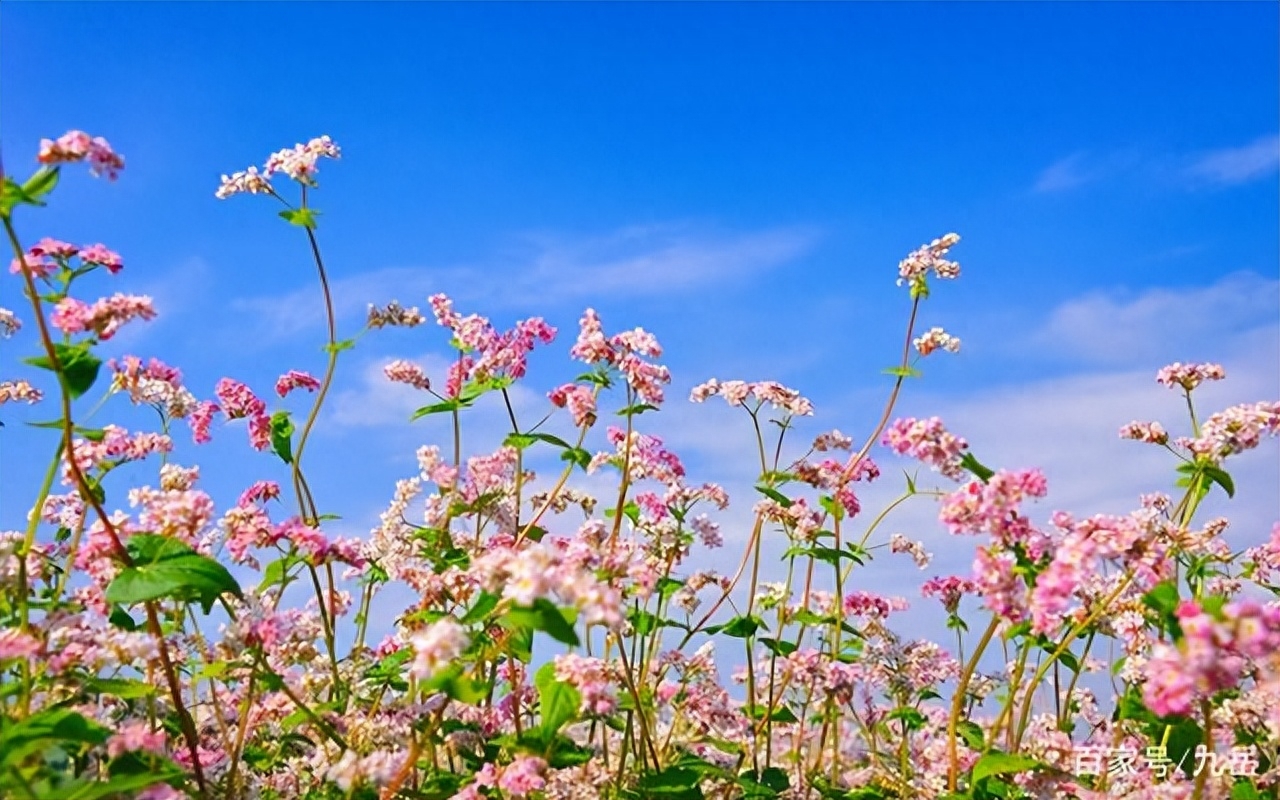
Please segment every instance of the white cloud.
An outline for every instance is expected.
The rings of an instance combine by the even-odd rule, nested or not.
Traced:
[[[1274,176],[1280,166],[1280,136],[1271,134],[1242,145],[1197,152],[1154,152],[1131,148],[1100,152],[1080,151],[1059,159],[1041,171],[1032,187],[1032,192],[1045,194],[1067,191],[1089,184],[1117,177],[1179,189],[1193,189],[1207,186],[1235,186]]]
[[[461,304],[482,301],[487,309],[542,309],[558,303],[575,302],[589,303],[598,297],[649,296],[714,284],[718,286],[734,283],[799,258],[815,244],[818,232],[808,227],[784,227],[751,232],[717,233],[679,224],[628,227],[599,237],[573,238],[543,234],[527,235],[513,247],[481,265],[389,267],[331,281],[337,314],[342,318],[364,313],[369,303],[383,304],[394,299],[422,306],[429,295],[444,291]],[[269,336],[282,339],[323,323],[314,287],[303,287],[283,297],[240,298],[231,308],[267,322]]]
[[[1088,168],[1085,163],[1085,153],[1075,153],[1053,163],[1042,171],[1033,187],[1033,191],[1040,193],[1051,193],[1075,188],[1090,182],[1099,177],[1097,168]]]
[[[1226,186],[1240,184],[1273,176],[1280,167],[1280,136],[1270,135],[1241,146],[1224,148],[1208,152],[1197,158],[1187,169],[1187,174],[1192,178]]]
[[[1237,336],[1271,337],[1274,344],[1276,320],[1280,315],[1280,281],[1245,272],[1228,275],[1210,286],[1150,290],[1138,294],[1115,291],[1096,292],[1058,306],[1039,330],[1026,341],[1010,341],[1008,345],[1040,359],[1046,352],[1097,365],[1132,365],[1174,361],[1213,360],[1226,339]]]

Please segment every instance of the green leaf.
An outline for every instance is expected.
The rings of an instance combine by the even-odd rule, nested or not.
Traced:
[[[783,507],[788,509],[793,503],[793,501],[775,489],[762,485],[756,485],[756,490],[767,497],[773,500]]]
[[[23,192],[26,196],[25,202],[35,205],[44,205],[39,200],[52,191],[57,184],[60,176],[60,169],[56,167],[46,167],[39,169],[22,187]]]
[[[134,699],[156,695],[158,690],[155,686],[141,681],[113,678],[90,677],[84,683],[84,688],[94,694],[108,695],[125,699]]]
[[[795,643],[788,641],[765,637],[759,639],[760,644],[776,656],[785,657],[795,652],[798,648]]]
[[[994,471],[980,463],[971,453],[965,453],[961,459],[961,466],[973,474],[981,481],[985,484],[995,474]]]
[[[571,623],[560,609],[545,598],[538,598],[532,606],[512,608],[505,614],[503,619],[515,627],[525,627],[545,633],[556,641],[576,647],[580,641]]]
[[[681,767],[669,767],[659,772],[642,774],[636,786],[642,797],[662,797],[674,800],[696,800],[703,797],[699,785],[700,775],[694,770]]]
[[[645,636],[651,633],[659,627],[661,623],[655,615],[642,609],[634,609],[628,615],[628,620],[634,628],[635,635],[640,636]]]
[[[895,709],[887,715],[886,719],[891,720],[901,720],[905,725],[907,729],[912,731],[920,729],[927,723],[927,719],[921,712],[914,708],[905,706],[902,706]]]
[[[971,783],[976,784],[983,779],[993,775],[1011,774],[1028,771],[1043,766],[1040,762],[1033,758],[1024,755],[1003,753],[999,751],[992,751],[983,755],[973,767]]]
[[[585,449],[578,447],[572,447],[562,452],[560,458],[579,467],[585,471],[588,467],[592,458],[591,454]]]
[[[1206,465],[1203,470],[1205,475],[1211,480],[1221,486],[1229,498],[1233,498],[1235,490],[1233,480],[1227,472],[1219,468],[1212,465]]]
[[[238,583],[226,568],[209,557],[197,553],[182,541],[153,534],[134,534],[126,544],[134,561],[133,566],[125,567],[112,581],[104,594],[108,602],[129,605],[169,597],[181,600],[199,600],[207,613],[220,595],[228,592],[238,597],[242,596]]]
[[[102,361],[92,354],[87,343],[72,345],[56,343],[53,346],[55,356],[62,369],[68,392],[73,399],[80,397],[92,387],[97,378]],[[45,355],[23,359],[26,364],[53,371],[53,361]]]
[[[319,212],[311,208],[299,208],[297,209],[291,209],[279,212],[279,216],[287,221],[291,224],[314,230],[317,226],[316,218]]]
[[[896,376],[902,378],[919,377],[922,373],[918,370],[909,366],[897,366],[884,369],[881,373]]]
[[[540,668],[535,676],[535,684],[539,693],[539,710],[541,717],[541,730],[546,737],[551,737],[558,733],[564,725],[576,717],[582,701],[581,695],[576,688],[556,678],[554,663],[547,663]]]
[[[36,713],[13,724],[6,724],[0,731],[0,767],[19,763],[29,754],[38,751],[51,744],[65,742],[91,746],[103,744],[111,734],[109,729],[73,711],[63,708],[55,708]]]
[[[629,406],[622,409],[615,413],[620,416],[629,417],[641,414],[647,411],[654,411],[659,410],[657,406],[643,403]]]
[[[467,625],[482,621],[496,608],[500,600],[499,596],[483,590],[472,606],[460,620],[462,624]]]
[[[326,343],[322,348],[324,352],[331,354],[336,354],[354,348],[356,343],[355,339],[346,339],[337,341],[330,343]]]
[[[721,631],[725,636],[733,638],[747,638],[753,635],[760,628],[764,626],[763,621],[754,616],[740,616],[735,617],[724,625]]]
[[[416,420],[424,416],[440,413],[457,411],[466,405],[457,398],[452,398],[441,402],[422,407],[416,410],[411,417],[411,420]]]
[[[272,416],[270,422],[270,433],[273,450],[282,460],[286,464],[291,464],[293,460],[291,449],[291,438],[294,432],[294,426],[287,411],[277,411]]]
[[[957,723],[957,732],[969,748],[978,751],[984,749],[984,734],[982,728],[976,723],[969,720],[962,720]]]

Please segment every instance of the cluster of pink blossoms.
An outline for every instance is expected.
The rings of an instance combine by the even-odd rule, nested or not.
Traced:
[[[607,431],[607,440],[617,448],[615,453],[602,452],[595,455],[588,466],[588,472],[594,472],[606,463],[621,469],[626,468],[632,481],[651,478],[668,485],[679,485],[685,474],[685,469],[677,455],[664,447],[662,438],[633,431],[628,436],[620,427],[610,426]]]
[[[51,323],[65,334],[90,333],[103,341],[110,339],[122,325],[133,319],[151,320],[157,316],[150,297],[116,293],[112,297],[99,299],[91,305],[74,298],[65,298],[58,302],[51,317]]]
[[[167,435],[149,432],[142,432],[132,435],[123,428],[109,424],[104,427],[100,441],[77,439],[72,443],[77,465],[82,473],[94,469],[109,469],[126,462],[142,460],[154,453],[167,453],[172,451],[172,441]],[[74,481],[64,456],[64,482],[71,486]]]
[[[12,402],[24,402],[31,404],[39,402],[43,397],[43,393],[24,379],[13,381],[0,381],[0,405]]]
[[[270,446],[270,419],[266,412],[266,404],[245,385],[230,378],[222,378],[215,388],[215,394],[221,404],[220,408],[230,420],[245,418],[248,420],[248,431],[251,444],[255,449],[264,450]]]
[[[927,356],[939,349],[954,353],[958,352],[961,344],[960,339],[947,333],[940,327],[934,327],[921,336],[913,339],[913,345],[921,356]]]
[[[124,169],[124,158],[114,151],[108,142],[103,137],[91,137],[82,131],[73,130],[54,140],[42,139],[37,159],[41,164],[50,165],[88,161],[92,176],[104,175],[110,180],[115,180],[120,170]]]
[[[220,185],[214,195],[219,199],[225,199],[236,194],[261,194],[274,192],[269,179],[278,171],[291,179],[308,186],[314,186],[318,159],[323,158],[340,158],[340,149],[327,135],[273,153],[269,156],[261,172],[256,166],[250,166],[245,170],[222,176]]]
[[[11,310],[4,308],[0,308],[0,338],[9,338],[18,332],[22,327],[21,322]]]
[[[320,381],[308,373],[295,370],[290,370],[278,378],[275,387],[277,394],[282,398],[286,397],[290,392],[296,389],[302,389],[313,392],[320,388]]]
[[[392,382],[401,383],[426,391],[430,389],[430,381],[424,370],[418,365],[403,359],[399,359],[386,364],[383,368],[384,375]]]
[[[595,393],[590,387],[574,384],[564,384],[548,393],[548,398],[553,405],[560,408],[567,408],[570,412],[575,426],[582,427],[594,424],[597,410]]]
[[[1157,374],[1156,381],[1160,384],[1171,388],[1180,387],[1189,392],[1205,381],[1212,380],[1222,380],[1226,377],[1224,368],[1219,364],[1210,363],[1194,364],[1183,364],[1178,361],[1161,369]]]
[[[924,279],[930,271],[941,279],[953,279],[959,275],[960,268],[958,264],[945,258],[951,248],[961,240],[956,233],[949,233],[944,236],[910,253],[899,265],[899,285],[908,282],[914,284]]]
[[[958,480],[964,476],[962,457],[968,446],[966,441],[948,432],[938,416],[928,419],[902,418],[895,421],[886,431],[882,443],[900,455],[907,454],[930,465],[947,477]]]
[[[22,259],[12,259],[10,266],[10,274],[20,274],[25,267],[34,277],[42,278],[51,275],[56,269],[68,266],[69,260],[78,257],[83,266],[101,266],[114,275],[123,269],[123,262],[120,255],[99,243],[80,247],[47,237],[27,250]]]
[[[556,330],[538,316],[517,322],[512,330],[499,333],[487,318],[473,314],[464,317],[453,310],[452,302],[445,294],[436,294],[428,299],[438,324],[452,331],[457,346],[465,354],[450,367],[445,393],[452,398],[457,396],[467,381],[501,378],[520,379],[526,374],[528,356],[538,342],[548,344],[555,340]]]
[[[1256,403],[1237,405],[1212,415],[1204,421],[1200,428],[1200,436],[1194,439],[1180,437],[1176,443],[1217,464],[1226,458],[1258,447],[1263,437],[1280,435],[1280,401],[1261,401]]]
[[[814,413],[812,403],[795,390],[773,381],[751,383],[735,380],[721,382],[713,378],[697,386],[691,391],[690,400],[698,404],[713,396],[719,395],[731,406],[743,406],[749,398],[755,397],[756,407],[750,410],[754,413],[766,403],[793,416],[810,416]]]
[[[663,350],[654,335],[639,327],[606,338],[598,314],[592,309],[587,309],[580,321],[580,331],[576,342],[569,352],[572,357],[589,364],[598,364],[616,367],[630,386],[644,403],[657,406],[665,400],[663,386],[670,383],[670,373],[667,367],[659,365],[644,358],[661,358]]]
[[[1250,667],[1250,661],[1273,659],[1280,650],[1280,607],[1245,600],[1227,604],[1218,615],[1211,614],[1194,601],[1183,601],[1176,612],[1183,637],[1176,647],[1166,643],[1156,644],[1144,670],[1147,678],[1143,688],[1144,699],[1148,707],[1158,715],[1185,714],[1191,712],[1196,701],[1236,686]]]

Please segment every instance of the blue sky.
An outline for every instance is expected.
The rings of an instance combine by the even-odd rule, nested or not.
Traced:
[[[991,466],[1044,465],[1050,476],[1049,510],[1125,512],[1142,491],[1171,488],[1172,464],[1155,451],[1114,439],[1117,426],[1137,417],[1182,426],[1178,398],[1153,384],[1154,371],[1169,361],[1222,360],[1231,380],[1207,390],[1205,410],[1280,396],[1280,257],[1277,115],[1280,9],[1274,3],[1012,4],[198,4],[6,2],[0,12],[0,146],[11,174],[30,169],[38,140],[77,127],[108,138],[129,162],[115,186],[70,174],[47,209],[18,218],[26,243],[47,235],[75,242],[101,241],[125,255],[126,272],[96,289],[152,293],[163,317],[113,340],[106,352],[157,356],[180,367],[201,397],[226,373],[265,393],[286,369],[322,370],[318,295],[304,239],[261,198],[214,199],[219,174],[261,162],[269,152],[327,132],[344,148],[342,161],[322,164],[319,233],[350,333],[369,302],[420,303],[437,290],[502,325],[536,312],[562,329],[561,341],[537,359],[522,409],[541,410],[544,391],[578,373],[565,357],[583,307],[597,307],[611,331],[640,324],[658,333],[675,376],[669,410],[655,424],[691,465],[691,478],[724,480],[740,509],[725,519],[729,541],[751,503],[747,420],[684,402],[689,387],[709,377],[782,380],[813,398],[819,411],[805,435],[836,427],[862,435],[878,416],[908,305],[894,281],[897,261],[913,247],[955,229],[962,279],[937,287],[921,318],[963,338],[960,355],[930,357],[901,412],[943,415]],[[353,534],[368,530],[398,479],[412,473],[415,446],[442,439],[442,428],[402,422],[415,403],[375,378],[388,358],[440,359],[445,339],[434,328],[367,338],[342,363],[336,395],[313,451],[314,482]],[[18,527],[51,445],[17,423],[50,413],[4,408],[0,527]],[[1238,461],[1239,501],[1228,507],[1242,544],[1260,541],[1280,514],[1275,442]],[[248,452],[237,427],[202,452],[183,446],[177,460],[200,460],[217,499],[231,502],[251,477],[284,477],[270,458]],[[966,568],[969,551],[944,540],[926,502],[894,523],[945,556],[928,574]],[[6,372],[35,345],[31,327],[3,345]],[[493,413],[478,411],[476,447],[497,441]],[[19,308],[17,283],[0,280],[0,306]],[[872,508],[901,484],[870,492]]]

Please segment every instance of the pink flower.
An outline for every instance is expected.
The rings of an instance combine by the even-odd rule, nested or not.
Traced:
[[[308,373],[294,370],[290,370],[277,380],[275,387],[277,394],[282,398],[295,389],[305,389],[309,391],[317,391],[320,387],[320,381]]]
[[[424,391],[430,389],[430,381],[421,367],[411,362],[404,360],[396,360],[383,367],[384,375],[393,382],[402,383]]]
[[[0,405],[10,402],[25,402],[29,404],[34,404],[42,399],[43,393],[24,379],[14,381],[0,381]]]
[[[961,462],[963,452],[968,446],[966,441],[948,432],[939,418],[924,419],[906,418],[896,420],[883,436],[883,443],[899,455],[908,454],[932,466],[947,477],[958,480],[963,476],[964,472]]]
[[[934,327],[923,335],[913,340],[913,346],[923,356],[927,356],[936,350],[941,349],[953,353],[958,352],[961,343],[959,339],[948,334],[941,327]]]
[[[38,639],[16,628],[7,628],[0,631],[0,662],[13,659],[30,660],[40,652],[41,644]]]
[[[1142,442],[1162,445],[1168,442],[1169,435],[1158,422],[1148,422],[1134,421],[1122,427],[1119,434],[1121,438],[1137,440]]]
[[[575,426],[593,425],[596,419],[596,401],[594,393],[590,388],[573,384],[565,384],[551,391],[548,396],[553,405],[562,408],[567,407],[571,412]]]
[[[1183,364],[1179,361],[1162,368],[1157,374],[1156,381],[1162,385],[1170,387],[1180,387],[1189,392],[1205,380],[1223,380],[1226,372],[1220,364],[1207,363],[1197,364]]]
[[[5,338],[9,338],[20,330],[22,326],[21,322],[11,310],[0,307],[0,337]]]
[[[755,397],[757,404],[751,411],[756,412],[766,403],[793,416],[809,416],[813,414],[813,404],[797,391],[772,381],[766,381],[751,383],[735,380],[722,382],[713,378],[691,390],[690,401],[699,403],[718,394],[731,406],[741,406],[751,397]],[[833,445],[840,440],[819,437],[825,447]]]
[[[76,256],[81,251],[75,245],[46,237],[28,250],[29,254],[35,256],[45,256],[65,261]]]
[[[105,174],[109,180],[115,180],[124,166],[124,158],[115,153],[107,141],[100,137],[90,138],[85,132],[73,130],[54,140],[42,139],[37,159],[41,164],[54,165],[89,160],[91,174],[96,176]]]
[[[134,721],[125,724],[120,730],[109,738],[107,742],[107,752],[109,757],[114,758],[128,752],[143,751],[164,754],[166,747],[166,738],[163,732],[152,732],[148,723],[144,721]]]
[[[237,506],[247,506],[272,499],[279,499],[281,490],[279,484],[273,481],[263,480],[254,483],[244,491],[237,502]]]
[[[410,636],[410,643],[414,652],[414,658],[409,671],[410,675],[420,680],[426,680],[436,675],[464,652],[470,641],[465,629],[452,618],[446,617],[433,623],[423,630]]]
[[[67,335],[83,332],[93,333],[102,341],[109,340],[123,324],[135,318],[146,320],[154,319],[156,314],[150,297],[126,295],[118,293],[111,297],[98,300],[92,305],[88,305],[74,298],[63,298],[56,306],[51,318],[52,324]]]
[[[273,190],[267,176],[260,174],[256,166],[250,166],[246,170],[236,172],[231,175],[222,174],[220,185],[214,195],[219,199],[225,199],[236,194],[248,194],[271,193]]]
[[[336,159],[340,158],[340,148],[325,134],[304,144],[297,144],[294,148],[281,150],[274,153],[267,159],[264,170],[264,177],[269,178],[276,172],[282,172],[292,179],[306,185],[314,185],[314,176],[317,171],[316,163],[321,157]]]
[[[262,416],[266,411],[266,405],[246,385],[229,378],[222,378],[215,388],[215,393],[222,404],[222,409],[229,419]]]
[[[958,264],[943,258],[961,238],[956,234],[950,233],[912,252],[899,264],[899,286],[908,281],[914,285],[923,281],[927,274],[932,271],[939,279],[951,279],[957,277],[960,269]]]
[[[221,410],[220,406],[212,401],[204,401],[197,404],[187,419],[193,435],[193,439],[196,444],[203,444],[211,441],[210,428],[215,414]]]
[[[102,266],[107,269],[110,273],[115,274],[121,271],[124,266],[120,255],[100,244],[93,244],[81,249],[79,253],[80,259],[84,264],[94,264]]]

